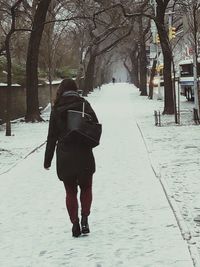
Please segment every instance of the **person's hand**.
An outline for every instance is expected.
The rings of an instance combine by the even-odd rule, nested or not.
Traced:
[[[48,164],[44,164],[44,169],[49,170],[50,169],[50,165]]]

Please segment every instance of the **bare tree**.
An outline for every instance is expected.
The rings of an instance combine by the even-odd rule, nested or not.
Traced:
[[[16,20],[19,10],[21,4],[23,0],[17,0],[19,1],[15,1],[10,7],[7,3],[1,3],[2,7],[4,8],[0,9],[10,15],[10,23],[8,32],[4,29],[5,40],[2,44],[0,51],[2,53],[5,51],[7,70],[7,86],[6,105],[6,136],[11,136],[11,124],[10,120],[11,106],[12,78],[12,60],[10,46],[11,39],[14,33],[18,31],[24,31],[28,29],[20,29],[16,27]],[[3,30],[3,25],[2,28]]]
[[[42,1],[38,1],[37,9],[36,9],[33,22],[32,31],[30,36],[27,55],[26,70],[26,90],[27,110],[25,120],[28,122],[41,121],[42,119],[40,116],[39,108],[38,93],[38,65],[39,49],[42,36],[44,28],[44,24],[48,10],[51,0],[40,0]]]
[[[146,18],[140,17],[139,18],[139,30],[140,34],[139,43],[139,70],[140,74],[139,77],[140,77],[139,81],[139,85],[141,93],[141,95],[146,96],[147,96],[147,63],[146,44],[146,36],[150,29],[150,20]],[[145,20],[147,20],[146,24],[147,24],[145,28],[144,21]]]
[[[157,59],[155,58],[154,57],[153,64],[151,70],[150,76],[149,87],[149,99],[153,99],[153,89],[154,85],[153,82],[156,72]]]
[[[129,6],[123,0],[119,2],[121,3],[114,4],[106,8],[108,9],[119,8],[122,10],[123,14],[126,18],[130,18],[143,16],[151,19],[155,21],[160,39],[160,42],[162,50],[164,61],[164,78],[165,92],[164,107],[163,114],[174,114],[175,111],[174,106],[174,95],[172,81],[172,70],[171,68],[173,60],[171,46],[169,41],[168,32],[168,28],[165,20],[165,16],[170,0],[155,0],[156,4],[156,11],[154,14],[154,6],[152,6],[148,0],[139,1],[134,3],[135,5],[131,11]]]
[[[109,10],[101,4],[102,9],[96,11],[95,15],[93,17],[93,25],[89,24],[88,27],[88,33],[90,37],[90,42],[86,54],[88,60],[85,72],[84,95],[87,95],[89,91],[93,90],[94,76],[96,58],[110,51],[127,37],[131,34],[133,26],[128,24],[127,23],[127,19],[124,19],[118,11],[110,9]]]

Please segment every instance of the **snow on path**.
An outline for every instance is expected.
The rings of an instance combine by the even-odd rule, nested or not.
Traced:
[[[134,118],[133,100],[134,96],[134,88],[130,85],[117,84],[104,87],[101,91],[93,93],[89,99],[97,113],[99,118],[103,125],[103,133],[101,145],[94,150],[97,164],[97,171],[94,177],[94,200],[90,219],[91,233],[89,237],[71,238],[71,226],[65,208],[64,200],[65,195],[62,183],[56,178],[55,165],[55,159],[50,171],[43,170],[43,162],[44,148],[39,150],[20,163],[8,173],[0,177],[0,193],[1,197],[0,208],[1,217],[0,222],[1,241],[0,246],[0,266],[17,267],[58,267],[62,266],[77,267],[95,267],[120,266],[127,267],[131,266],[144,267],[193,267],[186,242],[182,238],[178,226],[160,185],[151,168],[145,147]]]

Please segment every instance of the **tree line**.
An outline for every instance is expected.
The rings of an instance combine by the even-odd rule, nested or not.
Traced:
[[[39,70],[44,70],[50,85],[50,99],[51,97],[51,83],[58,67],[70,66],[76,70],[76,80],[85,97],[95,87],[107,82],[111,66],[117,59],[121,59],[130,77],[131,82],[139,88],[142,95],[147,95],[147,47],[152,40],[151,22],[154,21],[160,40],[160,44],[164,61],[164,83],[165,93],[163,113],[172,115],[175,111],[172,73],[173,59],[173,48],[176,44],[170,41],[168,32],[169,26],[167,12],[176,12],[176,24],[180,30],[183,26],[182,15],[191,12],[193,18],[191,25],[195,28],[193,36],[197,48],[198,20],[199,1],[189,0],[178,1],[166,0],[121,1],[87,0],[17,0],[0,0],[0,56],[6,59],[7,86],[7,106],[6,110],[7,118],[6,136],[11,134],[10,119],[10,106],[13,63],[25,64],[25,81],[27,110],[25,118],[27,122],[41,121],[38,97],[38,76]]]

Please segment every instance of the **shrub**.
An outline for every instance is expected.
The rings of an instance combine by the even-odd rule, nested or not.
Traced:
[[[63,67],[55,70],[57,71],[55,73],[58,78],[63,78],[61,79],[68,78],[75,78],[77,74],[77,70],[76,69],[72,69],[68,67]]]

